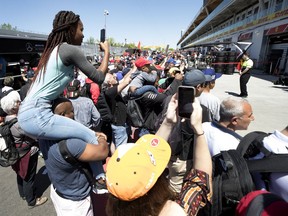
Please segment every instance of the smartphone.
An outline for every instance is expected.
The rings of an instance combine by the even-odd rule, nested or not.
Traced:
[[[107,39],[105,37],[107,36],[105,35],[106,33],[105,29],[101,29],[100,32],[100,42],[103,42]],[[101,48],[101,47],[100,45],[100,50],[103,51]]]
[[[188,118],[189,120],[192,113],[192,103],[194,102],[195,94],[195,88],[190,86],[179,86],[178,89],[178,116],[184,118]]]

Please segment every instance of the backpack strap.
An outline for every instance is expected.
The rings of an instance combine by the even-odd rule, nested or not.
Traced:
[[[11,92],[15,90],[14,89],[10,89],[8,90],[2,91],[2,87],[1,89],[0,98],[2,98],[6,96]]]
[[[72,155],[67,146],[66,140],[61,140],[63,141],[58,142],[59,149],[62,156],[65,160],[67,162],[74,166],[76,166],[79,170],[83,172],[92,188],[96,188],[96,180],[93,176],[90,168],[88,164],[88,163],[81,162]]]
[[[266,207],[267,207],[274,202],[283,201],[284,203],[284,200],[280,197],[274,194],[270,193],[264,193],[258,195],[250,202],[245,215],[249,216],[262,215],[262,213]]]
[[[9,121],[7,121],[7,123],[9,126],[10,129],[17,121],[18,123],[18,119],[16,118],[14,118]]]
[[[261,159],[251,160],[246,160],[246,162],[250,172],[266,172],[264,173],[273,172],[288,172],[288,166],[287,168],[288,158],[288,154],[274,154],[264,147],[262,142],[265,137],[269,135],[267,133],[259,131],[255,131],[249,133],[245,136],[243,138],[240,142],[237,148],[237,150],[240,154],[242,156],[245,154],[248,148],[251,144],[255,145],[259,151],[263,153],[265,157]]]
[[[243,157],[251,143],[253,143],[253,141],[257,141],[257,143],[262,143],[262,141],[264,138],[264,137],[268,136],[268,134],[264,132],[259,131],[256,131],[249,133],[242,138],[237,148],[237,152],[238,150],[240,154]],[[262,153],[266,154],[266,152],[269,156],[269,152],[268,150],[266,151],[262,149],[263,145],[262,145],[261,149],[265,152]],[[258,148],[261,146],[257,145]]]
[[[266,172],[264,173],[271,172],[288,172],[288,165],[287,167],[288,161],[288,154],[274,154],[272,153],[269,157],[265,157],[261,159],[251,160],[246,160],[247,164],[248,167],[250,172]]]

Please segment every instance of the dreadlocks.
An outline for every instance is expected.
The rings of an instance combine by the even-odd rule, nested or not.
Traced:
[[[72,27],[76,28],[79,20],[80,20],[80,16],[75,14],[71,11],[61,11],[56,14],[56,15],[53,22],[53,29],[52,31],[49,35],[47,40],[46,45],[40,60],[37,69],[36,74],[34,77],[34,81],[38,74],[41,69],[44,69],[44,73],[46,70],[46,65],[50,55],[54,48],[58,45],[64,42],[71,43],[72,35],[71,27]]]

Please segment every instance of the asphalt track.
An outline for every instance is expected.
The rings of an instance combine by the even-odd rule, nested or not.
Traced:
[[[248,100],[252,106],[255,118],[255,121],[251,123],[247,131],[238,131],[240,135],[244,135],[248,132],[258,130],[266,132],[272,132],[276,129],[280,130],[288,125],[288,86],[275,85],[271,82],[276,81],[277,77],[265,74],[261,71],[253,70],[251,79],[248,84],[248,91],[249,95]],[[36,183],[38,194],[42,194],[50,199],[43,205],[33,209],[28,209],[26,202],[19,198],[16,181],[16,175],[11,168],[4,168],[0,167],[0,216],[37,216],[41,215],[50,216],[56,215],[53,205],[49,196],[50,192],[50,183],[46,173],[43,159],[39,157],[38,164],[38,171]],[[239,74],[235,73],[232,75],[224,75],[216,81],[216,85],[212,93],[219,97],[221,100],[228,96],[232,96],[239,93]]]

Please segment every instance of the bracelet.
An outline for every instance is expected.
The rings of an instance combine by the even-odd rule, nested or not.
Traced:
[[[199,136],[200,136],[204,135],[204,131],[200,134],[194,133],[194,135]]]

